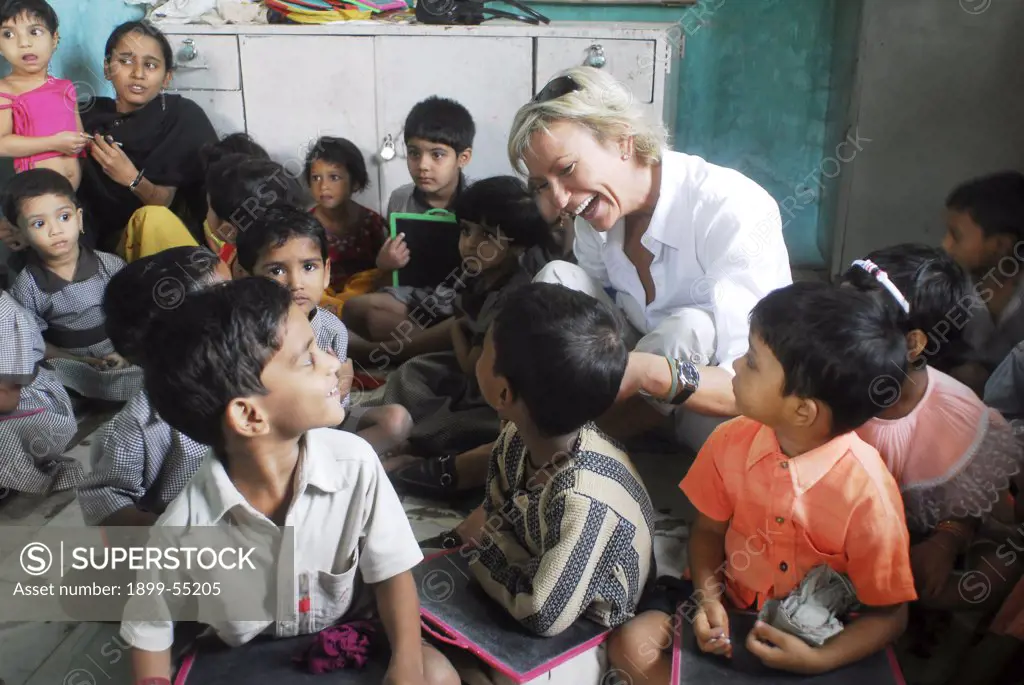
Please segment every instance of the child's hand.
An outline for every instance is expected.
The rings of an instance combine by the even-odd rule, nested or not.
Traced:
[[[0,383],[0,414],[10,413],[16,410],[20,400],[20,396],[21,386],[10,383]]]
[[[51,136],[52,145],[54,150],[68,156],[76,156],[83,151],[91,138],[88,134],[77,131],[65,131]]]
[[[19,236],[17,229],[5,218],[0,218],[0,242],[4,243],[10,250],[15,252],[25,249],[27,245]]]
[[[84,357],[78,357],[78,361],[83,362],[99,370],[105,370],[109,369],[107,359],[99,359],[99,358],[83,356]]]
[[[947,539],[946,533],[938,532],[924,541],[911,547],[910,554],[912,571],[918,591],[922,599],[933,599],[938,596],[947,582],[953,570],[957,554],[955,542]]]
[[[732,658],[732,647],[729,635],[728,615],[724,606],[720,601],[712,599],[701,601],[701,606],[693,621],[693,628],[698,645],[702,651]]]
[[[818,674],[827,670],[819,652],[799,638],[779,630],[758,620],[748,635],[746,642],[747,650],[762,661],[767,667],[809,675]]]
[[[408,246],[404,241],[404,233],[399,233],[396,237],[387,239],[381,249],[377,257],[376,264],[377,268],[386,271],[394,271],[405,267],[410,260],[410,252]]]
[[[113,353],[103,358],[103,361],[106,362],[106,366],[107,370],[115,370],[125,368],[130,366],[129,362],[119,355],[115,353]]]

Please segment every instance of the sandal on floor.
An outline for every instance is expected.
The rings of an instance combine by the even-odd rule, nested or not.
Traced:
[[[461,497],[476,489],[459,490],[454,457],[445,454],[445,456],[423,459],[418,462],[399,469],[390,476],[396,489],[404,493],[428,499],[448,500]]]

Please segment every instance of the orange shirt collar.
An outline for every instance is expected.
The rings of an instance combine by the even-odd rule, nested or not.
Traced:
[[[834,467],[839,460],[851,449],[854,433],[845,433],[834,438],[828,442],[795,458],[788,458],[790,469],[794,475],[794,486],[798,496],[811,488]],[[765,457],[775,455],[788,459],[781,450],[774,430],[763,424],[751,443],[746,464],[748,472]]]

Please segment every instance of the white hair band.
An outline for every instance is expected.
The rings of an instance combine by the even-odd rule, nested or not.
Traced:
[[[894,283],[889,279],[888,274],[877,265],[870,260],[855,260],[851,265],[861,268],[876,278],[876,279],[897,301],[906,313],[910,314],[910,305],[908,301]]]

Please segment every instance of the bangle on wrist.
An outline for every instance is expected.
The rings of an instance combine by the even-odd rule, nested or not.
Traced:
[[[961,530],[957,524],[950,522],[942,522],[936,526],[935,531],[932,537],[935,543],[941,546],[949,546],[954,552],[959,553],[966,549],[970,541],[969,537]],[[943,537],[949,538],[944,542]]]
[[[142,180],[144,176],[145,170],[143,169],[138,172],[138,174],[135,179],[128,185],[128,189],[133,191],[137,189]]]
[[[670,388],[666,400],[670,401],[675,398],[678,391],[679,380],[678,379],[679,376],[677,362],[672,357],[666,356],[663,358],[668,362],[671,379]]]

